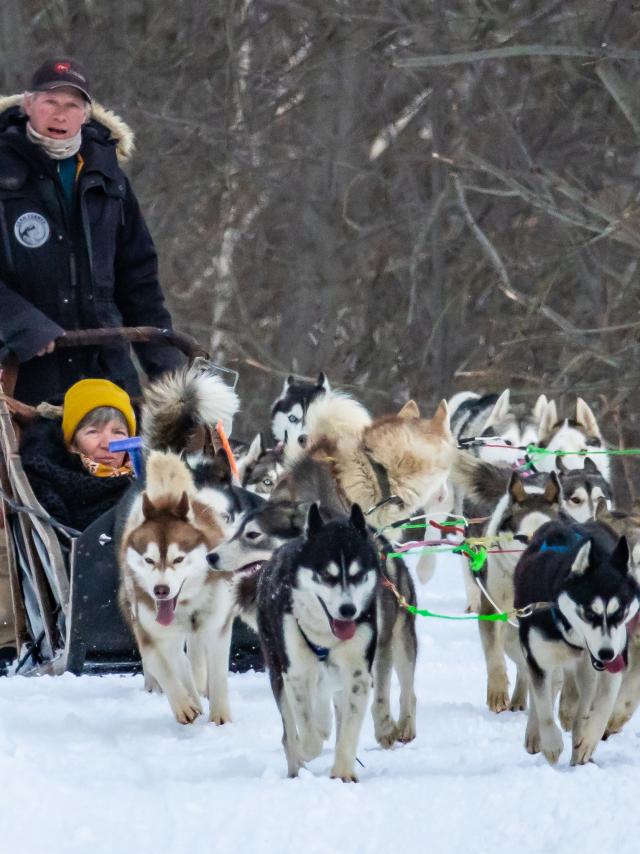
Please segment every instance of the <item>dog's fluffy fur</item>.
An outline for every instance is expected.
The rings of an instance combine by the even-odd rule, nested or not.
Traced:
[[[236,392],[227,385],[204,360],[196,359],[192,365],[164,375],[149,386],[145,392],[141,429],[146,449],[173,451],[177,453],[185,452],[197,459],[201,457],[208,442],[207,430],[213,429],[220,420],[227,435],[231,434],[233,418],[239,408],[239,400]]]
[[[132,627],[142,658],[146,687],[150,690],[160,688],[166,695],[176,719],[181,723],[191,723],[201,712],[199,695],[209,692],[210,720],[220,724],[231,720],[227,689],[227,673],[231,626],[228,617],[232,600],[230,574],[209,572],[206,555],[226,537],[225,528],[216,513],[195,488],[190,471],[182,460],[173,453],[152,452],[148,460],[144,487],[123,510],[125,515],[118,550],[121,579],[119,599],[123,614]],[[184,652],[188,642],[189,658]]]
[[[293,460],[286,460],[286,470],[273,495],[297,501],[319,501],[323,514],[334,515],[348,512],[352,503],[358,503],[366,512],[390,495],[396,498],[367,513],[368,522],[375,527],[381,527],[424,508],[428,509],[439,502],[456,451],[450,429],[446,402],[442,400],[432,420],[421,418],[417,405],[411,400],[396,414],[373,420],[360,404],[344,395],[328,393],[310,406],[307,416],[307,447]]]

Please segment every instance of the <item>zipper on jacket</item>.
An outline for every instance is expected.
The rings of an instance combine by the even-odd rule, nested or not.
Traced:
[[[2,236],[7,264],[11,273],[15,275],[15,267],[12,252],[10,239],[8,230],[4,205],[4,202],[0,200],[0,231],[2,232]]]

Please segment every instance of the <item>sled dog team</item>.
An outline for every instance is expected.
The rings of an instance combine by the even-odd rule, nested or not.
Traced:
[[[511,403],[509,394],[480,396],[467,391],[441,402],[430,419],[410,400],[396,414],[375,418],[356,400],[331,388],[322,373],[315,384],[288,379],[271,412],[275,447],[267,449],[260,437],[238,451],[237,476],[211,428],[221,420],[228,434],[240,403],[235,393],[202,362],[157,381],[146,393],[141,423],[147,470],[119,505],[116,533],[121,574],[120,603],[141,651],[146,689],[164,692],[177,720],[187,725],[202,713],[202,696],[209,697],[209,719],[219,725],[231,720],[227,676],[232,623],[237,615],[258,632],[273,694],[282,718],[284,748],[290,777],[321,752],[335,721],[336,743],[332,777],[353,782],[359,736],[371,691],[376,740],[385,748],[416,738],[415,670],[417,645],[414,617],[404,606],[417,604],[412,578],[401,558],[384,556],[394,548],[403,520],[418,514],[443,522],[448,517],[470,519],[470,533],[492,545],[480,572],[464,568],[470,609],[482,616],[531,606],[517,619],[477,622],[487,669],[487,704],[493,712],[529,709],[524,747],[557,763],[563,740],[553,712],[558,693],[560,726],[572,732],[572,765],[588,762],[601,738],[620,730],[640,702],[640,642],[635,635],[640,597],[640,510],[625,514],[612,509],[611,475],[601,431],[590,407],[579,397],[572,417],[558,417],[556,405],[542,394],[531,408]],[[391,714],[390,687],[394,668],[400,685],[399,718]],[[515,661],[518,679],[510,696],[504,655]],[[433,568],[428,554],[415,567],[421,581],[427,581]],[[533,444],[549,452],[528,459],[523,448]]]

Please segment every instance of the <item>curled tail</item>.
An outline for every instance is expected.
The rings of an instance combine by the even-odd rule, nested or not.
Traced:
[[[501,465],[484,461],[467,452],[461,451],[456,455],[451,475],[453,482],[460,487],[466,499],[481,505],[495,506],[506,492],[512,471],[511,466],[507,464]]]
[[[346,437],[359,439],[366,427],[370,425],[372,421],[371,416],[364,406],[345,393],[336,391],[330,391],[312,401],[307,411],[305,426],[305,431],[310,445],[321,439],[337,442]]]
[[[196,363],[188,367],[180,369],[162,377],[151,385],[145,392],[141,432],[147,449],[168,450],[179,453],[188,449],[198,431],[207,426],[213,427],[221,420],[227,436],[231,433],[233,418],[239,408],[238,396],[219,376],[200,364]]]

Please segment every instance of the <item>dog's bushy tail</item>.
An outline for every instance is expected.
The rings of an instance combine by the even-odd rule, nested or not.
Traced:
[[[185,492],[190,498],[194,493],[194,485],[191,471],[181,457],[172,452],[152,451],[147,460],[145,478],[145,491],[150,501],[155,504],[164,503],[177,503]]]
[[[308,443],[312,444],[321,439],[327,439],[332,442],[337,442],[343,438],[359,438],[366,427],[370,425],[372,421],[371,416],[364,406],[344,392],[330,391],[312,401],[308,408],[305,421],[305,433],[308,438]]]
[[[160,378],[146,389],[142,417],[142,435],[147,449],[170,450],[180,454],[187,446],[190,438],[198,427],[205,425],[213,427],[220,420],[228,436],[231,432],[233,418],[239,408],[238,395],[217,375],[196,364],[177,370]]]
[[[507,490],[512,470],[508,464],[494,464],[480,459],[467,452],[459,451],[456,456],[451,473],[452,480],[462,491],[466,499],[476,504],[495,506]]]

